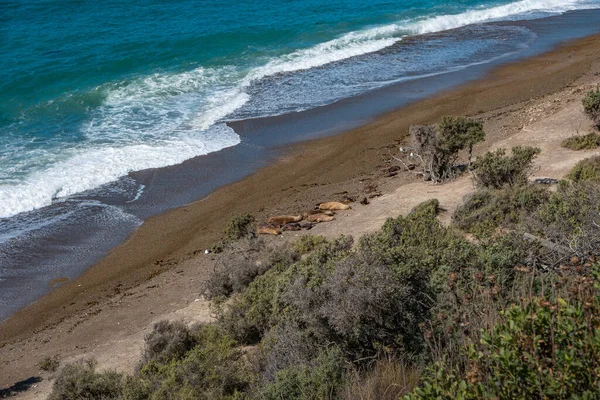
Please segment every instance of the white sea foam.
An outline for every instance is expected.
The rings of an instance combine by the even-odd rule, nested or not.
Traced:
[[[369,53],[375,52],[385,48],[397,42],[400,38],[394,36],[395,30],[395,26],[386,26],[379,28],[375,28],[362,31],[349,33],[339,38],[319,44],[311,48],[300,50],[280,57],[255,70],[249,74],[245,81],[248,82],[281,73],[303,70],[322,66],[334,62]]]
[[[145,185],[140,185],[137,190],[135,195],[134,198],[126,202],[128,203],[132,203],[138,200],[140,200],[139,199],[143,193],[145,188]]]
[[[239,136],[224,124],[219,124],[209,130],[173,140],[168,140],[153,145],[139,144],[120,147],[110,147],[90,149],[81,153],[77,153],[45,169],[30,175],[26,181],[17,185],[0,185],[1,200],[0,205],[0,217],[7,217],[21,212],[28,211],[47,205],[55,198],[66,196],[85,191],[115,180],[134,170],[153,168],[176,164],[198,155],[206,154],[240,143]]]
[[[422,20],[409,23],[406,27],[410,32],[418,34],[437,32],[456,28],[477,23],[504,19],[534,12],[551,13],[562,13],[571,10],[577,9],[585,6],[583,2],[576,0],[523,0],[504,5],[483,9],[470,10],[456,15],[443,15],[427,18]]]
[[[171,165],[239,143],[241,138],[220,122],[250,100],[247,90],[255,81],[277,74],[309,69],[357,56],[378,51],[392,45],[406,35],[436,32],[487,21],[513,18],[519,15],[535,13],[559,13],[574,9],[590,7],[589,3],[573,0],[522,0],[501,6],[470,10],[454,15],[433,16],[352,32],[309,48],[282,55],[250,70],[232,66],[217,68],[200,68],[180,73],[161,73],[130,81],[104,85],[95,90],[106,94],[102,105],[91,111],[91,120],[82,130],[86,140],[81,147],[66,148],[48,156],[49,163],[43,168],[36,167],[25,179],[0,186],[0,217],[7,217],[47,205],[55,198],[70,195],[94,188],[117,179],[132,171]]]

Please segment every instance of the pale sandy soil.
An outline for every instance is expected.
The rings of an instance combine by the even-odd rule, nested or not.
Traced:
[[[588,151],[575,151],[564,148],[560,145],[564,139],[577,134],[584,134],[592,131],[593,127],[589,119],[584,115],[581,100],[585,92],[595,87],[600,81],[592,79],[591,82],[582,82],[577,85],[540,99],[527,102],[517,111],[498,110],[483,117],[486,121],[484,127],[492,139],[481,145],[488,150],[502,148],[509,149],[516,146],[535,146],[542,150],[535,163],[535,169],[530,179],[549,177],[560,179],[566,176],[572,167],[581,160],[594,155],[600,155],[600,149]],[[317,225],[310,233],[327,236],[350,235],[357,237],[365,233],[377,230],[388,217],[406,214],[419,203],[436,197],[444,211],[439,218],[444,224],[449,224],[453,212],[463,199],[474,191],[474,186],[470,176],[466,175],[444,185],[435,185],[420,181],[403,185],[388,193],[371,200],[371,204],[364,206],[356,203],[352,210],[340,212],[335,222]]]
[[[100,368],[132,373],[143,349],[143,339],[150,329],[153,322],[164,319],[181,319],[188,323],[212,321],[209,306],[199,295],[200,282],[214,264],[213,256],[200,254],[134,288],[107,295],[108,300],[89,305],[87,312],[43,330],[29,339],[5,346],[2,350],[2,371],[5,376],[25,365],[33,365],[44,357],[58,355],[62,364],[86,357],[96,357]],[[497,148],[509,148],[516,145],[541,147],[542,151],[536,162],[534,177],[562,178],[581,159],[600,154],[600,150],[588,151],[571,151],[560,146],[561,141],[573,135],[588,133],[593,127],[583,113],[581,99],[586,91],[600,84],[598,75],[589,73],[559,92],[477,116],[485,121],[488,140],[477,148],[478,153]],[[385,178],[379,186],[382,196],[371,199],[369,205],[353,204],[352,209],[338,213],[335,221],[317,225],[310,233],[333,237],[343,234],[356,237],[377,230],[387,218],[408,213],[415,205],[432,198],[437,198],[445,211],[440,216],[443,223],[449,223],[453,210],[475,189],[470,176],[466,175],[448,183],[437,185],[408,178],[404,177]],[[16,399],[45,399],[51,388],[52,376],[41,372],[42,381],[35,384],[28,390],[17,395]],[[293,239],[298,233],[291,232],[270,240],[277,242]]]

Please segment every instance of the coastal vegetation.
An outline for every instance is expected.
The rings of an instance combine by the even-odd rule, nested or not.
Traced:
[[[591,132],[585,135],[578,135],[568,138],[563,141],[562,146],[574,150],[588,150],[600,147],[600,134],[595,132]],[[598,89],[589,91],[582,100],[583,108],[586,115],[592,120],[596,127],[600,129],[600,88],[596,88]]]
[[[584,135],[577,135],[566,139],[562,142],[562,146],[569,149],[574,150],[587,150],[594,149],[600,146],[600,135],[594,132]]]
[[[533,167],[532,162],[536,156],[540,153],[541,149],[530,147],[513,147],[511,156],[506,156],[506,149],[499,149],[493,152],[489,152],[478,158],[473,167],[475,181],[478,186],[491,189],[500,189],[504,187],[513,187],[525,185]]]
[[[596,126],[600,128],[600,88],[590,91],[584,96],[583,103],[584,111],[592,120]]]
[[[60,365],[60,362],[57,356],[53,356],[53,357],[48,356],[43,359],[39,362],[39,366],[40,370],[47,372],[52,372],[50,373],[56,372]]]
[[[217,323],[189,327],[180,322],[159,321],[146,338],[145,350],[135,374],[128,376],[109,371],[97,372],[91,359],[62,367],[56,380],[51,399],[407,399],[548,399],[597,398],[600,391],[600,224],[599,157],[582,161],[554,190],[527,181],[539,149],[515,147],[508,156],[504,149],[484,154],[470,164],[477,191],[456,210],[448,227],[439,222],[440,203],[433,199],[416,206],[408,215],[389,218],[379,230],[356,239],[346,236],[329,239],[319,236],[304,236],[292,243],[272,245],[253,234],[254,217],[238,217],[228,226],[215,269],[200,290],[211,300]],[[468,153],[484,136],[481,124],[464,119],[448,118],[435,127],[420,127],[413,130],[433,180],[451,177],[460,154]],[[462,137],[462,143],[455,143],[453,135]]]
[[[400,156],[393,156],[393,159],[401,163],[407,170],[416,170],[426,180],[431,180],[438,183],[456,176],[456,174],[465,170],[457,165],[461,151],[466,150],[468,154],[468,164],[471,165],[473,146],[486,138],[482,123],[465,117],[444,117],[438,125],[425,125],[411,126],[410,135],[413,142],[412,147],[400,148]]]
[[[228,222],[225,228],[223,238],[218,243],[213,246],[211,250],[216,253],[219,253],[237,241],[245,237],[249,237],[251,238],[255,236],[256,228],[256,220],[254,216],[249,214],[233,216]]]
[[[593,181],[600,182],[600,156],[596,156],[594,157],[588,158],[581,161],[575,166],[569,174],[568,178],[576,182],[587,181]]]

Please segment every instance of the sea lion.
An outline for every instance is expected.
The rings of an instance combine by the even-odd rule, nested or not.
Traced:
[[[284,231],[299,231],[302,229],[300,225],[300,224],[293,222],[295,223],[289,223],[282,226],[281,230]]]
[[[324,222],[329,222],[335,219],[335,217],[321,213],[319,214],[312,214],[307,217],[307,220],[311,222],[319,222],[317,223]]]
[[[315,224],[311,222],[304,222],[300,224],[300,225],[302,229],[309,230],[313,228]]]
[[[335,214],[335,212],[330,210],[324,210],[314,209],[316,210],[311,210],[302,214],[305,219],[310,215],[320,214],[324,214],[330,216],[336,215]]]
[[[300,221],[303,219],[302,215],[295,216],[291,215],[285,215],[281,216],[276,216],[272,217],[269,219],[269,223],[275,225],[285,225],[291,223],[295,223]]]
[[[322,210],[346,210],[350,208],[350,206],[346,204],[344,204],[340,202],[325,202],[327,203],[323,203],[319,204],[319,209]]]
[[[279,235],[283,234],[282,233],[281,229],[271,225],[263,224],[258,226],[258,234]]]

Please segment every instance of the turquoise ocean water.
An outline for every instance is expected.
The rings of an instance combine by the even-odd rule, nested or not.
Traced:
[[[398,83],[406,84],[424,77],[435,83],[452,74],[520,57],[540,43],[530,21],[563,14],[571,10],[600,9],[600,0],[452,0],[343,1],[291,0],[179,0],[167,1],[145,0],[0,0],[0,321],[50,290],[48,282],[57,277],[76,277],[135,230],[146,217],[203,197],[218,185],[242,178],[269,156],[268,148],[285,142],[280,135],[293,135],[295,116],[319,112],[320,107]],[[596,32],[599,28],[571,26],[566,14],[561,21],[542,26],[547,44]],[[227,123],[285,114],[288,125],[266,132],[236,133]],[[183,167],[166,170],[137,171],[179,164],[190,158],[197,169]],[[322,124],[330,114],[322,111],[314,125]],[[586,23],[586,19],[573,18],[574,24]]]

